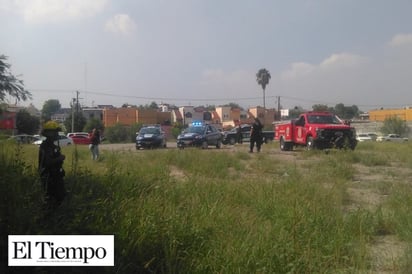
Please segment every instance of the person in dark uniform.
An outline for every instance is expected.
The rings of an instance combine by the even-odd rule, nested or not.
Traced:
[[[243,139],[242,133],[241,126],[240,122],[237,128],[236,127],[237,138],[237,142],[240,144],[244,143],[243,142],[242,137]]]
[[[262,132],[263,126],[258,118],[255,118],[255,120],[251,128],[250,137],[250,153],[253,153],[254,146],[256,143],[257,152],[260,152],[261,148],[262,140]]]
[[[45,192],[47,202],[59,206],[66,196],[66,192],[64,184],[64,179],[65,173],[63,167],[63,163],[66,157],[61,153],[60,146],[55,144],[56,140],[58,143],[58,133],[61,129],[57,123],[53,121],[45,123],[42,130],[41,135],[47,138],[41,143],[39,150],[38,166],[43,189]]]
[[[92,132],[91,139],[90,149],[92,153],[92,159],[94,160],[98,160],[99,156],[99,147],[100,141],[101,139],[99,130],[94,128]]]

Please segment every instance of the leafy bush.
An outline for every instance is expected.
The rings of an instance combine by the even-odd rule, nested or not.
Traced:
[[[405,121],[400,118],[396,116],[392,116],[385,119],[383,125],[381,129],[381,132],[385,134],[389,134],[393,133],[398,134],[402,136],[406,135],[410,130]]]
[[[100,119],[94,118],[92,118],[87,121],[85,127],[84,125],[83,131],[88,132],[90,132],[95,128],[101,131],[101,133],[104,129],[104,126],[102,121]]]
[[[105,128],[105,137],[110,143],[114,143],[129,142],[130,140],[130,128],[125,126],[118,123],[113,126]]]

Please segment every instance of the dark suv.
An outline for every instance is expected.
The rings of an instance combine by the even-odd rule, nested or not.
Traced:
[[[222,133],[214,126],[201,123],[194,123],[182,132],[177,138],[177,147],[182,149],[183,148],[190,146],[200,147],[204,149],[208,148],[209,145],[213,145],[217,148],[220,148],[222,143]]]
[[[143,126],[137,134],[136,139],[136,148],[137,150],[143,148],[156,148],[161,147],[165,148],[167,145],[166,137],[165,134],[161,128],[162,127],[155,125],[157,126]]]

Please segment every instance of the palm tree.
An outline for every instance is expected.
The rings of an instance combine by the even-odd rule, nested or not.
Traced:
[[[265,89],[268,84],[271,77],[270,72],[264,68],[262,69],[260,69],[256,75],[258,84],[261,86],[262,86],[263,92],[263,106],[264,110],[266,110],[265,101]]]
[[[30,92],[24,89],[24,85],[23,81],[19,79],[10,72],[11,65],[5,62],[7,60],[7,56],[3,55],[0,55],[0,102],[4,100],[7,94],[15,98],[20,101],[20,99],[24,101],[31,98]]]

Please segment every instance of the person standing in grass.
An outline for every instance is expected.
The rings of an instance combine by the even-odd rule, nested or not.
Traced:
[[[60,127],[55,121],[49,121],[43,125],[41,135],[46,138],[41,144],[39,148],[38,168],[43,189],[45,192],[46,198],[46,202],[57,206],[61,204],[66,195],[66,192],[63,179],[65,175],[65,172],[63,168],[63,163],[66,157],[61,153],[59,143],[58,145]]]
[[[242,134],[242,130],[241,125],[239,122],[237,129],[236,127],[237,137],[237,142],[240,144],[242,144],[242,137],[243,139]]]
[[[100,137],[100,133],[98,129],[94,128],[92,132],[91,139],[90,149],[92,154],[92,159],[94,160],[98,160],[99,156],[99,151]]]
[[[255,118],[255,120],[251,128],[250,137],[250,148],[249,152],[252,153],[253,153],[254,146],[256,143],[257,152],[260,152],[261,148],[262,140],[262,132],[263,126],[258,118]]]

